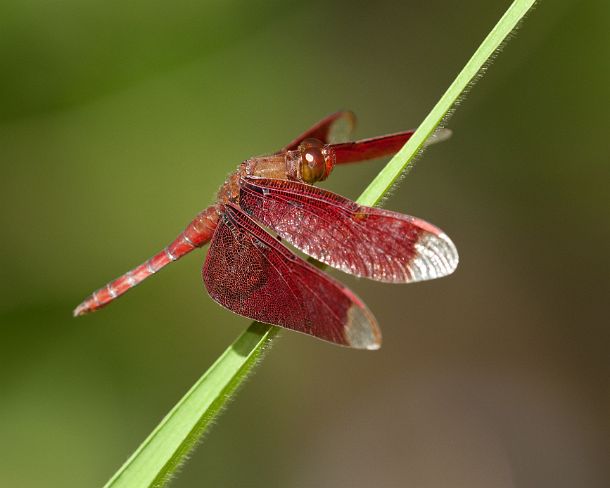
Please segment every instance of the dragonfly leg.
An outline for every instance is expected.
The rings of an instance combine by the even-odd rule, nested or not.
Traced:
[[[169,245],[145,262],[96,291],[74,309],[73,315],[78,316],[93,312],[103,307],[170,263],[179,259],[197,248],[201,247],[210,241],[218,222],[218,213],[216,207],[212,206],[204,210],[194,218],[180,235]]]

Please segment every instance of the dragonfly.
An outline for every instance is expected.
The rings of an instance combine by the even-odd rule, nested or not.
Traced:
[[[312,185],[328,178],[335,165],[371,160],[396,153],[414,133],[409,131],[344,143],[355,124],[355,115],[349,111],[340,111],[323,119],[277,152],[244,160],[219,189],[215,203],[200,212],[170,244],[145,262],[94,292],[73,311],[75,317],[99,310],[166,266],[210,242],[210,246],[202,270],[203,283],[212,299],[232,312],[251,319],[304,333],[335,344],[360,349],[378,349],[381,344],[381,333],[376,319],[361,299],[344,285],[293,252],[286,243],[324,264],[355,276],[388,283],[408,283],[438,278],[451,274],[457,267],[458,255],[455,245],[443,231],[422,219],[383,209],[364,206],[339,195]],[[433,136],[432,142],[446,138],[450,132],[445,130]]]

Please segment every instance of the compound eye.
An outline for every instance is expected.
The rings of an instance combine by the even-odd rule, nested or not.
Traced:
[[[323,143],[316,139],[306,139],[300,144],[299,149],[301,153],[301,176],[303,180],[308,183],[312,183],[323,180],[327,177],[326,162],[323,152]]]

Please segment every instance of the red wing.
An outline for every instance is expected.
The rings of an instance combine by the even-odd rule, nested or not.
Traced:
[[[372,138],[351,142],[346,142],[337,144],[333,144],[329,147],[335,152],[336,164],[348,163],[373,159],[394,154],[398,152],[411,137],[415,131],[412,130],[404,132]],[[438,142],[446,139],[451,135],[451,131],[444,129],[439,129],[435,134],[426,141],[426,145]]]
[[[267,233],[237,207],[227,204],[213,238],[203,269],[203,279],[210,296],[221,305],[238,314],[263,322],[277,325],[315,336],[322,339],[342,345],[358,348],[378,349],[381,338],[375,319],[363,303],[348,289],[294,254],[277,240]]]
[[[415,132],[411,130],[405,132],[357,141],[330,145],[335,152],[336,160],[336,164],[348,163],[378,158],[398,152],[413,134]]]
[[[302,251],[320,261],[350,274],[385,282],[402,283],[438,278],[453,273],[458,263],[457,250],[449,238],[439,229],[420,219],[390,211],[362,206],[336,194],[308,185],[292,181],[268,179],[243,179],[241,183],[240,204],[244,211],[265,225],[276,231],[281,237]]]
[[[323,119],[283,148],[278,153],[289,150],[296,150],[302,141],[308,138],[314,138],[320,140],[325,144],[335,142],[346,141],[355,124],[355,115],[350,111],[339,111]]]

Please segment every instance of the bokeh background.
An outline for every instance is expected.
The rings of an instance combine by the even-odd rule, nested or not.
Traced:
[[[213,304],[199,278],[204,251],[188,256],[98,314],[75,320],[70,311],[86,294],[160,250],[212,197],[225,175],[246,157],[275,150],[322,116],[344,107],[359,114],[358,138],[416,127],[509,4],[509,0],[332,2],[312,1],[80,1],[4,0],[0,5],[0,268],[0,485],[8,487],[81,487],[102,485],[205,369],[250,322]],[[609,366],[610,176],[610,7],[606,0],[542,1],[449,121],[455,137],[429,150],[385,205],[426,219],[445,229],[460,249],[461,265],[451,278],[409,286],[391,286],[339,276],[367,302],[384,329],[384,348],[374,353],[345,350],[297,334],[285,333],[185,466],[172,486],[395,487],[609,487]],[[337,170],[326,187],[355,198],[384,163],[379,161]]]

